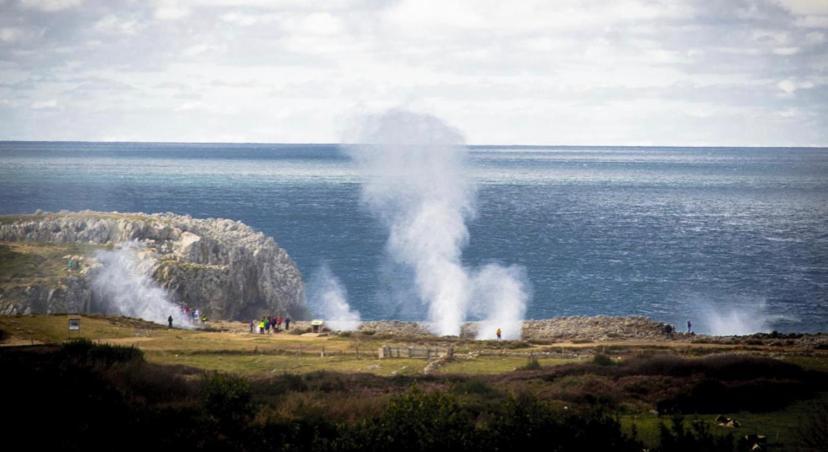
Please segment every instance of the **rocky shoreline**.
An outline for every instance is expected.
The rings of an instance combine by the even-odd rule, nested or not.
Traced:
[[[615,339],[650,339],[667,337],[667,324],[641,316],[566,316],[539,320],[524,320],[522,328],[522,339],[531,341],[546,340],[576,340],[603,341]],[[368,321],[361,324],[359,331],[374,334],[397,336],[432,336],[426,323],[394,321]],[[478,332],[479,322],[466,322],[461,329],[461,338],[475,338]]]
[[[758,345],[801,345],[820,348],[828,348],[828,334],[824,333],[803,334],[799,333],[759,333],[743,336],[712,336],[670,332],[664,328],[667,324],[653,320],[643,316],[563,316],[554,318],[523,321],[522,340],[539,343],[596,343],[622,341],[654,342],[667,341],[719,344]],[[359,334],[371,337],[410,341],[442,339],[471,340],[475,339],[479,325],[476,321],[463,324],[461,337],[439,337],[432,334],[424,322],[388,320],[362,322],[357,332],[329,332],[333,334]],[[222,329],[240,333],[249,331],[246,324],[234,322],[221,322],[215,325]],[[290,324],[294,334],[312,331],[311,321],[295,321]],[[323,333],[329,331],[323,328]]]
[[[0,243],[6,243],[8,258],[24,258],[28,257],[9,247],[56,245],[84,246],[90,250],[85,256],[52,257],[52,262],[42,259],[36,266],[52,265],[53,273],[44,278],[36,274],[31,278],[20,277],[17,268],[4,277],[0,292],[0,315],[64,312],[102,312],[95,307],[101,304],[90,284],[100,266],[96,253],[102,250],[116,249],[124,244],[137,244],[142,267],[158,284],[169,292],[174,302],[198,309],[210,318],[242,319],[281,311],[297,318],[305,315],[303,284],[300,272],[285,250],[279,247],[273,239],[240,222],[227,219],[200,219],[168,213],[155,214],[82,211],[6,216],[0,216]]]

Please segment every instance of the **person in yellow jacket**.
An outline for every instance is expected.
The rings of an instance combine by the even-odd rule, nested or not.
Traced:
[[[501,340],[501,338],[502,332],[500,328],[497,328],[496,332],[497,340]]]
[[[265,326],[264,321],[260,321],[258,325],[260,334],[264,334],[265,328]]]

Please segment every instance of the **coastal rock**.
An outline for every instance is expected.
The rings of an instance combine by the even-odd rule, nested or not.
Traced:
[[[142,266],[171,296],[173,301],[199,309],[211,318],[232,319],[247,319],[280,312],[299,318],[305,317],[304,293],[301,274],[287,253],[270,238],[240,222],[226,219],[199,219],[171,214],[113,213],[85,211],[3,217],[0,223],[0,242],[29,242],[55,244],[83,244],[92,250],[80,260],[79,268],[69,277],[34,282],[25,286],[9,283],[0,288],[0,314],[66,312],[88,312],[94,308],[94,296],[89,283],[97,264],[94,258],[96,249],[109,249],[133,241],[140,246]]]
[[[644,339],[661,338],[665,336],[664,324],[642,316],[626,316],[622,317],[604,316],[570,316],[539,320],[524,320],[522,330],[522,339],[537,341],[602,341],[637,338]],[[371,321],[361,323],[360,331],[387,336],[423,337],[432,335],[425,324],[414,322],[390,321]],[[480,324],[476,322],[467,322],[461,326],[461,338],[472,339],[476,337]]]

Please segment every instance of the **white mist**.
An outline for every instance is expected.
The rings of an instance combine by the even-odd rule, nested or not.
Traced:
[[[95,256],[101,265],[92,276],[92,289],[96,298],[108,314],[115,314],[142,319],[166,325],[168,316],[173,315],[174,326],[192,328],[191,320],[182,314],[178,305],[171,302],[168,293],[153,280],[151,275],[155,262],[151,259],[142,259],[139,254],[143,251],[139,244],[131,242],[122,244],[112,251],[98,251]]]
[[[309,281],[309,306],[314,315],[323,318],[330,329],[340,331],[353,331],[359,328],[361,321],[359,312],[350,308],[347,299],[347,293],[341,282],[332,272],[327,264],[322,264],[318,270],[312,275]]]
[[[512,337],[520,337],[519,324],[525,312],[527,296],[521,279],[514,278],[516,272],[506,269],[498,270],[496,263],[486,267],[476,276],[462,265],[462,250],[468,244],[469,235],[466,222],[475,216],[476,187],[468,172],[468,152],[461,134],[435,117],[398,110],[394,110],[383,114],[366,118],[357,131],[353,141],[359,144],[347,148],[365,179],[362,189],[362,201],[388,227],[387,253],[395,262],[413,270],[414,285],[418,297],[427,307],[429,324],[433,333],[440,335],[458,335],[470,312],[481,313],[485,320],[508,330]]]

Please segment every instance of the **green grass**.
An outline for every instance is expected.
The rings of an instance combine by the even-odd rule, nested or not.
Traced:
[[[517,356],[507,355],[505,356],[484,356],[473,359],[458,359],[448,363],[439,369],[437,373],[446,374],[473,374],[477,375],[486,374],[497,374],[514,371],[526,365],[528,361],[527,356]],[[547,366],[552,366],[578,362],[578,359],[544,358],[538,358],[538,362],[542,367]]]
[[[791,356],[779,357],[783,360],[798,365],[802,368],[824,372],[828,372],[828,359],[824,356],[810,356],[795,355]]]
[[[688,427],[695,418],[704,421],[710,428],[711,432],[721,435],[732,433],[736,439],[748,434],[755,433],[767,436],[770,447],[783,445],[786,450],[799,446],[799,429],[802,421],[810,415],[814,402],[828,403],[828,393],[821,393],[816,399],[805,401],[796,402],[781,410],[764,413],[739,412],[735,413],[722,413],[722,415],[735,419],[741,424],[738,428],[719,427],[714,420],[719,415],[687,415],[683,418]],[[671,416],[649,414],[625,415],[620,417],[621,425],[627,433],[631,432],[633,423],[637,426],[638,437],[649,447],[654,447],[658,444],[659,434],[658,426],[661,422],[668,426],[671,422]]]
[[[349,373],[367,373],[384,376],[420,374],[427,361],[414,359],[394,359],[380,360],[372,357],[359,359],[354,355],[337,355],[324,357],[305,354],[301,355],[291,354],[227,354],[189,353],[166,351],[152,351],[146,353],[146,360],[161,364],[174,364],[250,376],[261,376],[288,373],[300,374],[321,371],[327,371]]]
[[[84,244],[52,244],[25,242],[0,242],[0,287],[24,286],[40,282],[53,282],[77,272],[77,270],[68,270],[65,255],[87,255],[104,246]]]

